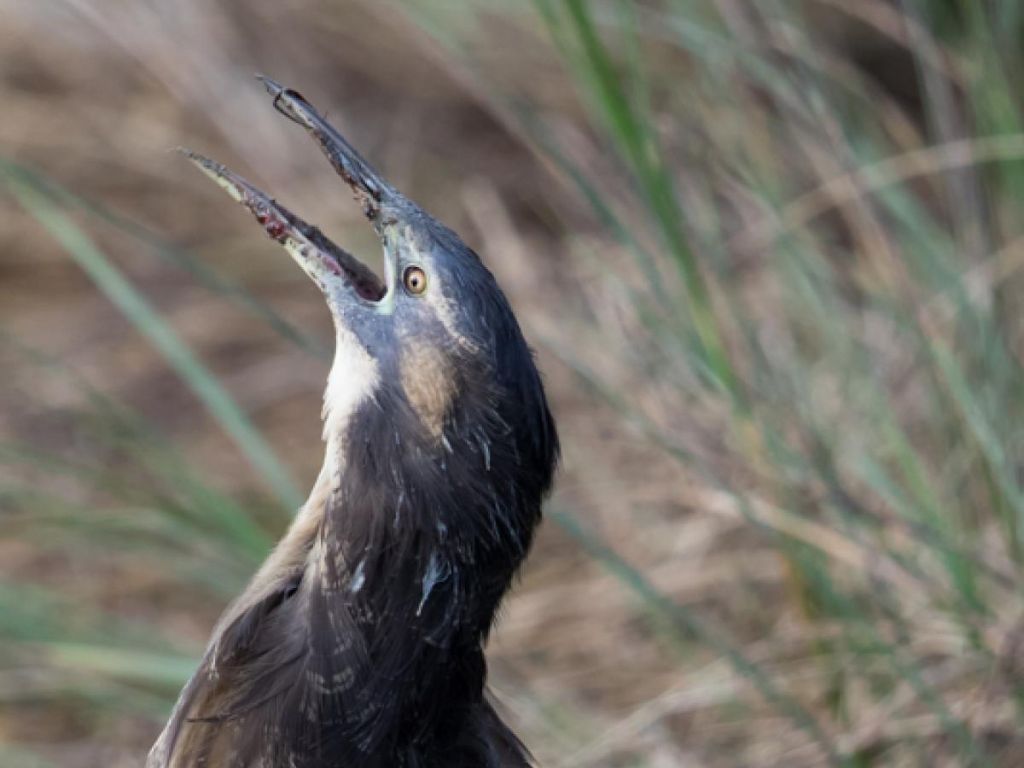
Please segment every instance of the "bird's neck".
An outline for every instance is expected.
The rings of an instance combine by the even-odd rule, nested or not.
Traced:
[[[500,601],[528,549],[540,508],[526,510],[511,478],[497,471],[491,478],[478,454],[465,457],[452,450],[405,442],[393,432],[370,442],[360,439],[344,445],[345,456],[327,464],[331,485],[325,497],[313,555],[319,572],[340,590],[340,597],[368,617],[363,628],[372,644],[386,636],[391,649],[400,636],[406,653],[419,642],[454,653],[478,649],[489,628]]]
[[[352,675],[352,685],[345,695],[373,704],[358,716],[368,752],[389,749],[388,744],[413,744],[456,739],[482,708],[486,672],[482,646],[500,601],[526,552],[533,526],[514,523],[506,507],[514,493],[497,503],[498,488],[479,479],[469,480],[472,469],[450,453],[444,458],[395,441],[389,433],[368,444],[355,428],[348,433],[343,456],[329,456],[314,494],[318,509],[306,529],[310,541],[303,578],[314,652],[324,661],[346,647],[344,664],[336,674]],[[325,627],[336,636],[321,637]]]
[[[539,451],[511,426],[487,392],[461,401],[458,418],[448,418],[440,436],[426,428],[413,403],[394,387],[384,387],[377,361],[339,332],[337,356],[325,396],[324,433],[327,444],[325,463],[310,501],[293,527],[295,539],[304,541],[300,585],[296,594],[307,630],[306,649],[320,679],[339,680],[345,691],[323,692],[320,705],[328,711],[342,702],[354,707],[355,731],[366,735],[359,750],[386,749],[388,743],[411,744],[462,731],[468,714],[481,706],[485,674],[482,646],[497,609],[529,547],[553,464],[553,450]],[[538,386],[535,405],[549,420]]]
[[[424,429],[414,404],[393,388],[381,388],[378,365],[360,349],[343,351],[345,339],[339,333],[339,353],[325,400],[326,460],[310,498],[244,594],[225,612],[203,664],[205,671],[183,696],[169,739],[193,711],[208,717],[233,717],[258,729],[271,728],[282,751],[308,740],[311,727],[337,764],[374,766],[425,765],[422,754],[460,755],[457,765],[495,765],[489,742],[496,732],[518,766],[527,764],[514,740],[483,701],[485,670],[482,645],[498,607],[529,547],[557,456],[557,438],[535,371],[527,365],[523,381],[504,382],[501,392],[462,391],[457,414],[447,411],[441,436]],[[249,746],[257,755],[273,744],[257,738]]]
[[[455,647],[471,641],[477,647],[489,628],[499,602],[528,549],[550,474],[550,465],[542,483],[524,483],[523,455],[507,423],[485,397],[475,409],[472,404],[439,435],[428,429],[402,393],[383,386],[376,362],[339,335],[338,352],[325,395],[324,421],[327,450],[321,479],[328,487],[317,491],[323,504],[316,556],[331,557],[330,578],[348,584],[346,598],[374,617],[374,627],[395,621],[392,630],[438,647]]]

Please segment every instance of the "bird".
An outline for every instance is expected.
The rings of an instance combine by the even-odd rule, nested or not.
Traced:
[[[383,247],[383,277],[239,175],[197,152],[180,151],[246,209],[320,289],[333,319],[336,345],[322,404],[324,461],[308,498],[250,583],[218,620],[204,654],[147,758],[146,768],[521,768],[533,765],[529,751],[501,718],[486,684],[485,646],[501,603],[527,556],[559,461],[559,439],[533,353],[494,275],[460,237],[388,183],[300,93],[261,75],[276,111],[305,128],[356,197]]]

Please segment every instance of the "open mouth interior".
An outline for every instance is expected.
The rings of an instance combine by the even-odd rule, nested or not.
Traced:
[[[237,201],[248,208],[270,237],[285,246],[291,252],[297,252],[302,259],[318,259],[333,272],[344,277],[347,283],[362,300],[373,303],[379,302],[387,293],[386,285],[374,271],[328,238],[316,227],[309,224],[241,177],[220,164],[194,152],[182,149],[185,155]]]
[[[297,232],[317,250],[317,256],[330,260],[339,268],[349,284],[360,298],[368,302],[375,303],[383,299],[387,291],[386,284],[375,271],[325,236],[319,228],[307,224],[277,204],[278,211],[285,214],[290,218],[285,221],[285,238],[297,239],[293,233]],[[264,224],[265,229],[270,233],[269,228]]]
[[[380,278],[367,267],[346,252],[338,250],[346,258],[336,255],[335,259],[344,271],[356,293],[365,301],[376,303],[383,299],[387,291],[386,286]]]

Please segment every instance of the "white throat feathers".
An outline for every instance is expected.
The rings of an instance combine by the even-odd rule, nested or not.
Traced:
[[[330,371],[324,396],[322,415],[323,421],[323,438],[327,445],[325,460],[325,469],[331,469],[333,475],[343,467],[346,448],[343,441],[350,418],[360,404],[372,396],[380,383],[380,374],[378,365],[352,332],[338,324],[336,334],[336,350],[334,360]]]

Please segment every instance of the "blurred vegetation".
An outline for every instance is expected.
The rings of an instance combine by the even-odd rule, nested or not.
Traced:
[[[1021,269],[1024,264],[1024,136],[1020,90],[1023,11],[1017,1],[674,0],[623,2],[476,0],[472,3],[394,3],[382,21],[414,67],[431,60],[488,119],[446,139],[455,147],[484,131],[510,139],[533,171],[517,177],[494,151],[469,152],[480,175],[449,196],[436,179],[446,160],[411,177],[418,198],[440,215],[450,206],[509,288],[544,359],[566,440],[566,468],[543,539],[495,642],[496,683],[542,765],[877,766],[945,765],[1014,766],[1024,763],[1024,533]],[[278,352],[319,362],[324,342],[273,311],[273,300],[179,244],[197,236],[113,212],[98,189],[83,188],[1,142],[5,215],[24,218],[35,242],[49,237],[157,351],[231,442],[219,445],[251,462],[250,485],[227,489],[170,424],[159,402],[138,404],[15,332],[4,332],[4,361],[76,392],[56,439],[45,429],[0,429],[0,540],[23,569],[0,571],[0,735],[5,765],[109,765],[138,758],[189,672],[210,619],[259,563],[296,502],[295,466],[278,458],[262,428],[101,241],[126,238],[217,302],[232,302],[248,325],[266,327]],[[308,11],[329,42],[362,3]],[[316,103],[331,106],[330,77],[321,72],[315,87],[295,82]],[[99,590],[68,589],[94,568],[115,570]],[[10,407],[53,403],[20,385]],[[133,582],[129,599],[110,596],[121,578]],[[246,15],[226,2],[220,23]],[[124,753],[89,750],[121,741]]]

